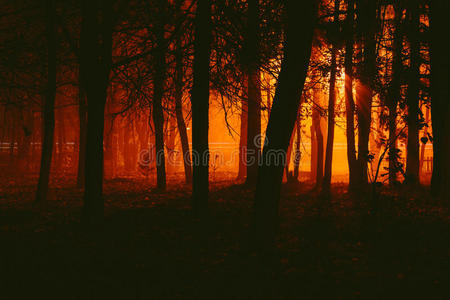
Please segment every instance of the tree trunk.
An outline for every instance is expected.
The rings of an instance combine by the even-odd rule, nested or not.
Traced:
[[[297,115],[300,98],[307,73],[310,58],[313,32],[317,12],[316,1],[312,0],[308,1],[286,0],[285,7],[287,18],[286,39],[284,49],[284,55],[270,117],[266,133],[266,141],[262,155],[262,163],[259,169],[257,185],[255,196],[255,205],[253,225],[256,246],[266,248],[273,245],[278,219],[278,208],[284,164],[286,157],[286,153]],[[297,15],[302,10],[302,16]]]
[[[299,171],[301,155],[300,147],[301,137],[301,123],[300,114],[297,119],[296,126],[296,141],[295,145],[294,164],[294,169],[293,174],[294,178],[293,179],[298,182],[299,176]]]
[[[209,94],[210,72],[210,61],[212,34],[211,13],[211,1],[205,0],[197,3],[195,22],[194,60],[193,67],[193,84],[191,92],[192,118],[192,149],[193,171],[192,206],[195,215],[199,216],[203,216],[207,213],[208,207],[209,181],[209,147],[208,142],[209,120]]]
[[[443,37],[446,36],[450,23],[447,15],[450,8],[450,4],[446,1],[432,0],[430,4],[430,11],[431,13],[430,22],[431,44],[430,42],[431,68],[431,88],[432,98],[431,107],[433,138],[433,170],[431,186],[433,195],[437,196],[446,201],[449,201],[450,171],[450,159],[448,153],[450,153],[450,121],[450,103],[448,100],[450,96],[450,69],[447,42]]]
[[[407,104],[408,112],[407,121],[408,129],[407,150],[406,173],[406,181],[410,184],[418,184],[419,182],[419,112],[420,64],[421,65],[419,32],[420,20],[419,5],[418,1],[413,1],[409,4],[410,6],[411,24],[412,30],[409,31],[410,49],[410,65],[407,95]]]
[[[321,186],[323,178],[324,164],[324,142],[321,124],[321,116],[319,108],[313,108],[312,117],[312,123],[314,135],[312,137],[316,142],[317,151],[315,152],[316,158],[316,163],[313,167],[315,170],[315,184],[318,189]],[[319,90],[315,89],[314,88],[313,93],[314,102],[316,103],[320,102],[319,95]]]
[[[42,203],[46,202],[50,173],[54,140],[54,132],[55,122],[54,107],[56,92],[56,56],[57,38],[55,21],[56,17],[56,7],[55,0],[46,0],[47,25],[47,43],[48,47],[47,52],[48,65],[47,74],[47,84],[43,115],[44,122],[43,139],[40,170],[35,202],[38,203]]]
[[[376,1],[366,0],[358,2],[360,14],[358,15],[360,35],[361,33],[364,47],[362,67],[357,84],[357,93],[356,97],[357,103],[357,114],[359,127],[358,134],[358,176],[359,186],[364,187],[368,182],[369,141],[371,121],[371,114],[373,93],[372,88],[372,82],[375,75],[376,51],[375,31],[376,27],[376,21],[377,5]]]
[[[352,188],[355,186],[357,173],[356,150],[355,143],[355,123],[354,125],[355,117],[355,106],[353,92],[353,64],[354,42],[353,38],[354,34],[353,25],[354,27],[354,0],[347,0],[347,6],[348,4],[347,12],[346,27],[348,39],[346,40],[345,57],[345,93],[346,115],[346,127],[347,149],[347,157],[349,169],[349,187]]]
[[[402,41],[403,39],[402,32],[400,31],[402,8],[398,3],[394,5],[395,13],[395,28],[393,45],[392,56],[392,77],[387,100],[387,105],[389,112],[388,120],[389,134],[389,150],[388,154],[389,164],[388,170],[389,184],[394,185],[397,181],[398,157],[397,142],[397,107],[400,99],[401,79],[400,79],[402,67],[402,59],[401,55],[402,51]]]
[[[328,124],[327,137],[326,152],[325,163],[324,176],[322,184],[322,193],[329,194],[331,184],[332,168],[333,147],[334,143],[335,123],[336,86],[337,64],[337,50],[338,50],[332,41],[331,59],[329,89],[328,117]],[[339,15],[339,8],[340,0],[334,0],[334,26],[338,27]]]
[[[284,171],[284,177],[286,180],[287,181],[291,181],[291,175],[289,171],[290,161],[291,163],[292,150],[294,139],[295,134],[292,131],[290,138],[286,154],[285,164]]]
[[[185,120],[183,116],[183,108],[182,104],[183,90],[183,54],[181,50],[181,46],[178,41],[177,46],[176,58],[175,83],[175,111],[178,130],[180,137],[181,144],[182,150],[182,156],[185,176],[185,180],[186,184],[192,183],[192,175],[191,156],[189,147],[189,143]]]
[[[420,177],[422,177],[423,171],[423,166],[425,159],[426,145],[428,144],[422,142],[420,150],[420,160],[419,173]],[[430,122],[430,111],[428,107],[426,107],[425,110],[426,110],[425,115],[425,124],[429,124]],[[424,127],[423,137],[427,139],[428,140],[429,131],[427,126]]]
[[[104,2],[99,0],[91,1],[84,0],[82,3],[82,17],[83,15],[80,44],[80,70],[87,97],[87,128],[85,174],[85,184],[83,214],[83,219],[87,224],[92,225],[99,224],[103,218],[104,205],[102,197],[103,171],[103,148],[104,120],[105,106],[107,98],[107,89],[109,82],[109,74],[111,69],[112,51],[112,4],[108,2]],[[102,17],[102,22],[100,23],[100,13]]]
[[[166,175],[165,160],[164,137],[164,118],[162,104],[164,90],[164,86],[166,74],[166,64],[165,60],[166,50],[166,43],[164,35],[164,5],[160,4],[159,7],[159,14],[162,18],[158,18],[156,26],[156,47],[153,80],[152,116],[155,132],[155,153],[157,177],[157,188],[164,191],[166,188]]]
[[[260,142],[261,138],[261,81],[259,67],[259,7],[258,0],[248,0],[248,18],[246,44],[246,53],[248,90],[248,101],[247,106],[248,110],[247,119],[248,123],[247,128],[247,145],[246,150],[247,174],[246,183],[250,185],[256,184],[258,171],[258,163],[260,159],[262,146]]]
[[[78,95],[79,99],[79,105],[78,109],[79,117],[79,152],[78,157],[77,180],[77,188],[84,188],[85,174],[86,149],[87,129],[87,108],[86,97],[84,89],[82,85],[82,79],[80,74]]]
[[[247,120],[248,116],[247,99],[241,99],[241,105],[240,128],[240,135],[239,148],[238,171],[238,175],[237,179],[240,180],[246,178],[247,172],[246,163],[247,137],[247,128],[248,122]]]

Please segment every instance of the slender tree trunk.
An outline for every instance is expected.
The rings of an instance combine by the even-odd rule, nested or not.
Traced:
[[[247,145],[246,149],[247,163],[247,174],[246,183],[252,185],[256,184],[258,171],[258,162],[260,159],[262,146],[260,142],[261,138],[261,81],[259,67],[259,0],[248,0],[248,19],[246,43],[248,68],[247,72],[248,82],[248,102],[247,106],[248,110],[247,119],[248,123],[247,128]]]
[[[262,155],[262,163],[259,169],[255,201],[255,207],[253,224],[255,242],[258,247],[270,248],[273,244],[278,221],[278,208],[284,164],[290,137],[294,127],[303,86],[306,78],[310,57],[313,32],[317,10],[316,1],[312,0],[308,1],[286,0],[285,5],[287,20],[286,39],[284,49],[284,55],[272,109],[266,133],[266,141]],[[302,16],[297,15],[301,10]]]
[[[166,190],[166,176],[164,142],[164,118],[162,104],[163,99],[166,68],[165,56],[166,52],[166,43],[164,35],[164,12],[165,10],[164,5],[160,4],[159,7],[160,8],[159,13],[161,17],[158,20],[156,26],[156,41],[157,45],[156,48],[154,69],[153,78],[153,88],[152,111],[152,116],[155,132],[155,154],[157,173],[157,188],[161,190]]]
[[[178,130],[180,137],[183,158],[183,162],[185,177],[186,184],[192,183],[192,175],[191,156],[189,146],[188,136],[184,117],[183,116],[183,108],[182,104],[183,88],[183,54],[180,49],[182,45],[178,44],[175,60],[176,58],[175,91],[175,111]]]
[[[168,116],[167,137],[167,147],[166,145],[168,158],[167,159],[167,173],[171,174],[172,173],[176,172],[176,162],[177,152],[175,148],[176,146],[176,136],[178,135],[177,130],[177,123],[176,118],[174,112],[175,110],[168,112]]]
[[[327,137],[326,152],[325,163],[324,176],[322,184],[322,193],[328,194],[330,190],[331,183],[332,169],[333,145],[334,145],[335,121],[336,88],[337,62],[337,50],[336,45],[332,44],[331,57],[330,76],[329,85],[329,92],[328,115],[328,124]],[[334,26],[338,27],[339,15],[339,8],[340,0],[334,0]]]
[[[285,163],[284,172],[284,176],[286,180],[287,181],[291,181],[291,175],[289,171],[290,162],[291,162],[292,151],[295,133],[293,131],[292,133],[289,142],[287,150]]]
[[[358,132],[358,182],[361,187],[365,186],[368,182],[369,139],[371,122],[372,98],[373,98],[372,83],[375,74],[376,52],[376,43],[375,38],[377,3],[376,1],[365,0],[358,2],[359,17],[359,28],[362,38],[364,47],[362,67],[360,72],[356,90],[357,92],[356,98],[357,102]]]
[[[394,185],[397,181],[397,168],[398,163],[397,159],[398,155],[397,144],[397,108],[400,97],[400,89],[401,81],[400,79],[402,67],[402,59],[401,55],[402,49],[402,41],[403,37],[400,28],[401,22],[402,8],[398,2],[394,7],[395,11],[395,28],[393,45],[392,56],[392,77],[387,100],[387,105],[389,112],[388,120],[389,134],[389,150],[388,154],[389,164],[388,170],[389,174],[389,184]]]
[[[241,101],[241,105],[240,128],[240,137],[239,148],[238,171],[238,180],[242,180],[242,179],[246,178],[247,172],[246,163],[247,137],[247,128],[248,122],[247,120],[248,116],[247,99],[243,99]]]
[[[347,6],[348,4],[347,12],[346,27],[348,39],[346,40],[345,55],[345,93],[346,115],[346,127],[347,149],[347,157],[349,169],[349,187],[352,188],[355,186],[357,173],[356,151],[355,142],[355,107],[353,91],[353,64],[354,42],[353,38],[354,34],[353,25],[354,27],[354,0],[347,0]]]
[[[329,93],[328,116],[328,129],[327,134],[326,155],[325,162],[324,175],[322,183],[322,191],[325,193],[329,193],[331,183],[332,169],[332,164],[333,148],[334,140],[335,118],[336,87],[336,77],[337,69],[336,62],[337,50],[335,46],[331,46],[333,47],[331,56],[331,70],[329,86]]]
[[[84,188],[85,174],[86,147],[87,131],[87,109],[86,96],[82,84],[82,80],[80,75],[78,95],[79,99],[79,105],[78,109],[79,117],[79,145],[77,176],[77,188]]]
[[[412,30],[409,32],[410,46],[410,65],[408,85],[407,98],[408,115],[407,118],[408,131],[407,148],[406,175],[406,181],[411,184],[419,184],[419,178],[419,112],[420,64],[420,47],[419,32],[420,20],[419,5],[418,1],[410,1],[410,9]]]
[[[112,56],[112,3],[96,0],[83,0],[82,5],[82,17],[83,15],[80,44],[80,70],[87,97],[87,127],[85,173],[85,182],[83,214],[84,222],[90,225],[99,224],[103,218],[104,203],[102,198],[103,182],[103,151],[104,117]],[[100,23],[100,13],[102,17],[102,22]]]
[[[46,94],[43,115],[44,120],[43,139],[40,170],[35,202],[38,203],[42,203],[46,202],[51,167],[54,139],[54,132],[55,122],[54,107],[56,92],[56,54],[57,40],[55,20],[56,18],[56,7],[55,0],[46,0],[47,25],[47,46],[48,44],[47,55],[48,61]]]
[[[315,170],[315,184],[318,189],[321,186],[323,178],[324,164],[324,142],[321,124],[321,117],[320,112],[318,108],[314,109],[313,107],[312,119],[312,123],[314,134],[313,138],[315,139],[317,147],[316,156],[316,165],[314,166]],[[319,102],[319,91],[314,89],[313,94],[314,102],[317,103]]]
[[[420,161],[419,172],[420,177],[422,177],[423,171],[423,166],[425,159],[426,145],[428,144],[422,142],[420,152]],[[428,107],[426,107],[425,110],[426,110],[425,115],[425,123],[428,124],[430,123],[430,111]],[[425,126],[424,129],[423,137],[427,139],[429,134],[428,126]]]
[[[431,186],[433,195],[437,196],[447,202],[450,198],[449,192],[450,180],[450,159],[448,153],[450,153],[450,121],[450,103],[448,100],[450,96],[450,63],[448,54],[447,41],[442,37],[446,36],[449,27],[450,27],[448,15],[450,8],[448,1],[432,0],[430,4],[430,32],[431,41],[430,45],[431,65],[431,90],[432,96],[431,109],[433,136],[433,170]]]
[[[207,213],[208,207],[209,181],[209,147],[208,142],[209,120],[209,94],[210,72],[210,61],[212,34],[211,13],[211,1],[205,0],[197,3],[195,22],[194,60],[193,69],[193,84],[191,92],[192,118],[192,140],[193,178],[192,207],[195,215],[199,216],[203,216]]]
[[[299,180],[299,171],[301,155],[300,147],[301,137],[301,123],[300,114],[297,119],[296,126],[296,141],[295,145],[294,164],[294,173],[293,171],[294,180],[297,181]]]

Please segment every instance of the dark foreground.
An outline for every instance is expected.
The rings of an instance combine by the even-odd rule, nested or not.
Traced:
[[[108,181],[105,186],[106,218],[103,228],[95,232],[87,231],[80,223],[81,192],[63,179],[53,181],[47,212],[38,214],[32,210],[31,202],[34,194],[34,180],[24,178],[20,180],[2,178],[0,194],[0,287],[1,299],[269,299],[444,299],[448,297],[450,282],[450,215],[448,209],[428,198],[426,191],[402,188],[398,191],[384,191],[380,199],[381,212],[378,218],[367,217],[365,199],[359,199],[346,193],[344,185],[335,185],[329,210],[318,209],[317,197],[308,184],[285,186],[280,207],[281,221],[276,250],[271,254],[257,255],[248,250],[249,223],[251,219],[252,192],[243,186],[232,186],[231,182],[215,185],[210,199],[211,219],[206,226],[192,218],[189,209],[189,191],[181,185],[174,185],[165,193],[153,192],[143,180],[120,180]]]

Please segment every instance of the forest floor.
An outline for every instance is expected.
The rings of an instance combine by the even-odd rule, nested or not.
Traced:
[[[379,200],[381,213],[376,217],[367,217],[367,199],[349,194],[345,184],[334,184],[331,200],[326,211],[321,210],[317,196],[310,183],[284,184],[280,206],[280,223],[276,249],[269,254],[257,255],[248,250],[249,225],[251,220],[253,193],[249,188],[226,181],[213,184],[210,199],[210,219],[207,224],[200,224],[190,213],[190,190],[174,179],[166,192],[159,192],[150,188],[144,179],[118,179],[105,181],[105,221],[102,228],[93,232],[85,229],[80,223],[82,191],[74,187],[73,178],[60,177],[52,180],[47,210],[39,213],[32,209],[36,177],[10,177],[0,175],[0,299],[286,299],[448,299],[450,283],[450,213],[448,208],[431,200],[425,187],[415,189],[400,187],[396,190],[383,189]]]

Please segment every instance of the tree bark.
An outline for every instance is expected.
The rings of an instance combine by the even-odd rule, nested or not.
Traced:
[[[241,102],[241,106],[240,127],[240,134],[239,149],[238,170],[238,174],[237,179],[240,180],[246,178],[247,172],[246,163],[245,165],[246,160],[247,140],[247,128],[248,122],[247,120],[248,116],[247,99],[242,98]]]
[[[83,0],[82,5],[82,17],[83,15],[80,44],[80,70],[87,97],[87,127],[85,173],[85,182],[83,214],[83,221],[89,225],[94,226],[103,220],[104,205],[102,197],[103,171],[103,151],[104,119],[105,107],[107,96],[107,90],[112,62],[112,3],[106,1],[96,0]]]
[[[247,143],[246,152],[247,172],[246,183],[252,185],[256,184],[258,171],[258,165],[261,155],[261,146],[259,141],[261,140],[261,81],[259,67],[259,0],[248,0],[248,19],[246,44],[247,54],[246,60],[247,60],[248,101],[247,106],[248,110],[247,119],[248,123],[247,128]]]
[[[357,100],[358,134],[358,173],[359,185],[363,188],[368,182],[369,140],[371,121],[372,97],[373,99],[372,81],[375,74],[376,52],[376,42],[375,38],[376,20],[377,5],[376,1],[365,0],[358,3],[360,13],[358,17],[359,21],[359,28],[364,47],[362,66],[357,84]]]
[[[86,147],[87,131],[87,108],[86,97],[82,83],[81,75],[80,74],[78,95],[79,99],[79,105],[78,109],[79,117],[79,152],[78,157],[77,180],[77,188],[84,188],[85,174]]]
[[[433,170],[431,186],[432,194],[447,202],[450,198],[450,192],[448,187],[450,186],[450,159],[448,155],[450,152],[450,121],[450,103],[448,100],[450,96],[450,65],[448,53],[447,42],[443,37],[446,36],[450,23],[447,15],[450,8],[450,4],[446,1],[432,0],[430,4],[430,10],[431,14],[430,21],[430,34],[431,40],[430,46],[431,64],[431,88],[432,98],[431,107],[433,138]]]
[[[326,153],[325,162],[324,177],[322,183],[322,192],[327,195],[330,191],[332,172],[332,163],[333,151],[335,128],[335,115],[336,93],[336,86],[337,64],[337,48],[333,41],[332,43],[330,71],[329,88],[328,116],[328,125],[327,136]],[[337,31],[338,26],[339,16],[339,10],[340,0],[334,0],[334,25]]]
[[[175,111],[178,130],[180,137],[181,144],[182,150],[182,156],[185,176],[185,180],[186,184],[192,183],[192,175],[191,156],[189,146],[188,136],[184,117],[183,116],[182,95],[183,97],[183,56],[181,50],[181,46],[178,41],[177,50],[175,60],[176,60],[175,89]]]
[[[314,135],[312,137],[316,140],[317,151],[315,152],[316,158],[316,163],[313,167],[315,170],[315,187],[320,188],[323,179],[324,163],[324,142],[321,124],[321,116],[319,108],[313,108],[312,117],[312,123]],[[313,91],[313,98],[315,103],[319,103],[319,92],[316,88]]]
[[[284,48],[284,55],[270,117],[266,133],[266,141],[262,155],[262,163],[258,171],[258,178],[255,196],[255,202],[253,226],[255,243],[258,248],[270,248],[273,244],[278,221],[278,208],[284,164],[286,157],[286,153],[297,115],[300,98],[306,77],[310,58],[313,32],[317,11],[317,3],[313,0],[307,1],[287,0],[284,2],[287,16],[286,37]],[[297,15],[302,10],[302,16]]]
[[[349,171],[349,187],[352,188],[355,186],[357,173],[356,149],[355,144],[355,105],[353,91],[353,64],[354,42],[354,32],[353,28],[354,24],[354,0],[347,0],[347,15],[346,24],[347,38],[345,48],[345,93],[346,115],[346,127],[347,149],[347,156]]]
[[[407,103],[408,113],[407,120],[408,130],[407,149],[406,174],[406,181],[410,184],[418,184],[419,182],[419,129],[419,112],[420,66],[420,46],[419,33],[420,20],[419,5],[418,1],[410,1],[411,30],[409,31],[410,49],[410,65],[407,95]]]
[[[212,34],[211,13],[211,1],[206,0],[197,2],[195,21],[194,59],[193,70],[193,84],[191,92],[192,118],[192,144],[193,176],[192,199],[192,207],[195,215],[199,216],[203,216],[207,213],[208,207],[209,181],[209,147],[208,142],[209,120],[209,94],[210,72],[210,61]]]
[[[296,141],[295,145],[294,164],[293,179],[296,181],[300,180],[299,179],[299,171],[301,155],[300,147],[301,137],[301,120],[300,115],[299,113],[296,123]]]
[[[166,41],[164,35],[164,16],[165,8],[161,1],[159,1],[159,12],[160,18],[158,18],[156,26],[156,47],[153,77],[153,88],[152,111],[152,116],[155,132],[155,153],[157,177],[157,188],[164,191],[166,188],[166,171],[165,160],[164,137],[164,119],[162,103],[164,92],[164,86],[166,74],[166,64],[165,60],[166,50]]]
[[[388,94],[387,105],[389,112],[388,120],[389,134],[389,150],[388,154],[389,164],[388,170],[389,184],[394,185],[397,181],[398,158],[397,141],[397,108],[400,97],[401,79],[400,79],[402,67],[402,59],[401,55],[402,51],[402,43],[403,37],[400,28],[401,22],[402,8],[398,2],[394,7],[395,11],[395,28],[393,45],[392,56],[392,77]]]
[[[47,84],[43,115],[44,123],[42,151],[41,156],[41,164],[35,202],[39,204],[46,202],[50,174],[54,140],[55,117],[54,110],[54,106],[56,94],[56,57],[57,37],[55,21],[56,17],[56,7],[55,0],[46,0],[47,27],[46,31],[47,39],[47,57],[48,61],[47,70]]]

